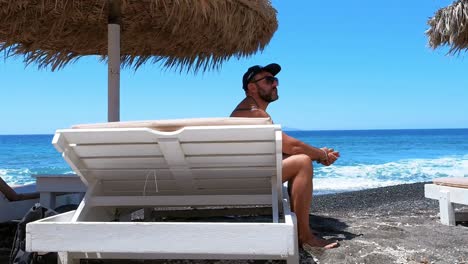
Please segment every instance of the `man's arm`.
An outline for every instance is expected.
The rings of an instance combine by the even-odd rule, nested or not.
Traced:
[[[291,155],[304,154],[308,156],[312,160],[318,161],[324,165],[328,166],[332,164],[336,161],[339,156],[339,152],[337,152],[332,149],[324,148],[320,149],[307,144],[301,141],[290,136],[283,132],[282,135],[282,141],[283,153]]]
[[[333,151],[333,149],[324,148],[320,149],[307,144],[301,141],[290,136],[283,132],[282,135],[282,149],[283,153],[290,155],[303,154],[309,156],[311,160],[319,161],[321,163],[326,166],[333,164],[339,156],[339,152]],[[243,111],[233,116],[240,117],[266,117],[271,118],[267,112],[260,109],[253,111]]]

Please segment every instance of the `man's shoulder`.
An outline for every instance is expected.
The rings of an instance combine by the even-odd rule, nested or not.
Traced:
[[[270,118],[270,115],[265,111],[261,109],[255,109],[251,111],[249,112],[251,112],[253,116],[251,117],[266,117]]]
[[[260,118],[265,117],[269,118],[270,117],[268,113],[265,111],[261,109],[253,109],[251,110],[246,110],[236,111],[231,114],[231,117],[245,117]]]

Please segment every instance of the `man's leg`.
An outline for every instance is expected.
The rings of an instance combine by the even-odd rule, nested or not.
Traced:
[[[330,243],[329,241],[317,238],[311,232],[309,224],[309,215],[313,188],[312,181],[313,169],[311,160],[307,155],[301,154],[299,155],[293,155],[283,160],[283,176],[282,181],[284,182],[289,181],[291,193],[291,209],[296,214],[298,225],[298,233],[300,246],[305,243],[315,247],[333,248],[339,245],[335,242]]]

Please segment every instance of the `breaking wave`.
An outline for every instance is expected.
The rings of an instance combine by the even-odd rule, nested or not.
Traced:
[[[468,154],[460,157],[446,157],[434,159],[414,159],[402,160],[380,164],[361,164],[342,166],[338,165],[334,165],[327,167],[316,167],[314,183],[314,192],[318,194],[342,192],[381,187],[409,183],[430,181],[435,178],[442,177],[468,177]]]

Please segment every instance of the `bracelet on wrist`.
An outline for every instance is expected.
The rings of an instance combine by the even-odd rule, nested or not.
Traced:
[[[324,152],[325,156],[325,159],[320,160],[323,161],[326,163],[328,163],[328,154],[326,150],[322,149],[320,149]]]

